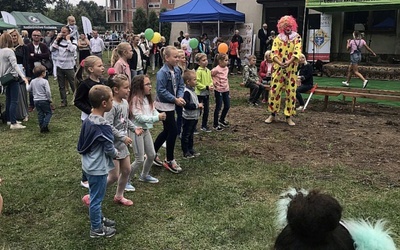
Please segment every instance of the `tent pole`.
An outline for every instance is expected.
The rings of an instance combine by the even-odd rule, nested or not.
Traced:
[[[218,19],[218,37],[220,37],[220,21]]]

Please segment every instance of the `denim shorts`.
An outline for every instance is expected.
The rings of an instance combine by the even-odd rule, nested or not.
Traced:
[[[350,58],[351,64],[357,64],[361,61],[362,55],[361,57],[361,52],[354,51],[354,53],[350,55]]]

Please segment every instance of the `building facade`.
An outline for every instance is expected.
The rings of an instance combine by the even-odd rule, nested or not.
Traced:
[[[173,9],[175,4],[175,0],[106,0],[106,23],[110,25],[112,30],[130,32],[133,30],[133,24],[132,20],[137,8],[143,8],[147,14],[153,10],[158,14],[163,7],[168,10]]]

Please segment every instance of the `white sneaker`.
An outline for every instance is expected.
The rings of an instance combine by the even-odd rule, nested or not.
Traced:
[[[8,120],[7,125],[10,126],[11,124],[10,120],[9,122]],[[17,124],[21,124],[21,122],[20,121],[16,121]]]
[[[349,85],[350,84],[346,81],[343,81],[342,83],[343,85],[348,87]]]
[[[305,106],[298,106],[300,107],[296,108],[296,111],[302,111],[304,107]]]
[[[365,89],[366,88],[368,84],[368,80],[365,80],[363,83],[363,89]]]
[[[20,124],[16,123],[17,124],[12,124],[10,125],[10,129],[23,129],[27,127]]]
[[[81,181],[80,184],[81,186],[88,189],[89,188],[89,184],[87,180],[86,182]]]
[[[162,145],[163,148],[166,148],[166,143],[165,141]]]

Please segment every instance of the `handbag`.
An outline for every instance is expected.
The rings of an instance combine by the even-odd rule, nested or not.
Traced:
[[[53,68],[53,64],[51,60],[47,59],[42,59],[41,62],[42,65],[45,66],[46,69],[49,70]]]
[[[5,86],[6,86],[13,81],[15,81],[16,78],[10,73],[8,73],[0,77],[0,85]]]

